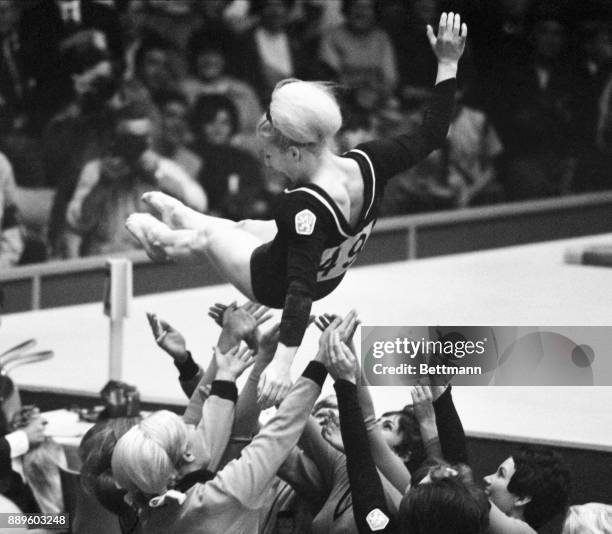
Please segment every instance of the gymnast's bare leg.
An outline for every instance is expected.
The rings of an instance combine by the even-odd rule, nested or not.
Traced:
[[[276,233],[276,223],[272,221],[246,221],[236,222],[226,219],[205,215],[190,209],[179,201],[162,193],[146,193],[142,198],[152,209],[159,219],[148,213],[139,213],[131,215],[126,222],[126,227],[143,246],[150,258],[155,261],[178,260],[196,260],[207,257],[224,278],[250,299],[256,300],[252,287],[250,267],[250,260],[254,249],[273,238]]]

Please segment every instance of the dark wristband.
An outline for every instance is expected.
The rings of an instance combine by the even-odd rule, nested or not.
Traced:
[[[199,371],[199,367],[194,361],[190,351],[187,351],[187,359],[184,361],[179,363],[176,359],[174,363],[179,372],[179,380],[184,381],[190,380],[196,376]]]
[[[224,399],[229,400],[235,403],[238,397],[238,393],[237,388],[235,382],[228,381],[222,380],[216,380],[212,382],[210,393],[210,396],[217,396]]]
[[[321,387],[322,387],[325,381],[327,374],[327,370],[324,365],[320,362],[311,360],[302,374],[302,376],[311,380]]]

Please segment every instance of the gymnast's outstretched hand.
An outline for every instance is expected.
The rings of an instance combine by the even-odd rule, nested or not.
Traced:
[[[258,386],[258,402],[262,409],[265,409],[279,404],[286,396],[292,384],[290,373],[291,365],[296,348],[291,347],[287,347],[279,342],[275,355],[264,371],[262,372]]]
[[[427,24],[427,35],[433,51],[439,63],[452,63],[456,65],[464,51],[467,37],[467,25],[461,22],[460,14],[451,12],[449,13],[443,12],[440,18],[437,37],[434,33],[433,27]]]

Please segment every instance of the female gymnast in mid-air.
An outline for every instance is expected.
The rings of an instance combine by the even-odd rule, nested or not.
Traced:
[[[437,36],[431,26],[427,26],[427,35],[438,62],[436,84],[422,126],[414,133],[364,143],[340,156],[333,153],[329,145],[342,124],[340,108],[328,84],[295,80],[281,81],[273,91],[268,111],[258,126],[266,165],[286,176],[292,185],[284,193],[273,221],[248,221],[236,222],[195,212],[177,200],[159,192],[145,193],[143,200],[157,217],[146,213],[132,214],[127,221],[127,227],[154,260],[175,259],[205,255],[229,282],[249,298],[268,306],[283,309],[279,345],[275,356],[262,375],[259,385],[260,402],[265,406],[276,404],[284,397],[290,387],[290,366],[308,324],[312,302],[326,296],[334,290],[361,251],[375,223],[385,185],[390,178],[414,165],[444,143],[453,112],[458,62],[465,47],[468,26],[461,23],[459,14],[442,13]]]

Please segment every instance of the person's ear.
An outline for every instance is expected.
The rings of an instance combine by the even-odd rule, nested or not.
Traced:
[[[194,460],[195,462],[195,455],[189,450],[187,450],[183,453],[182,458],[185,464],[186,463],[192,463]]]
[[[533,499],[530,497],[516,497],[514,503],[515,507],[517,507],[517,508],[526,506]]]

